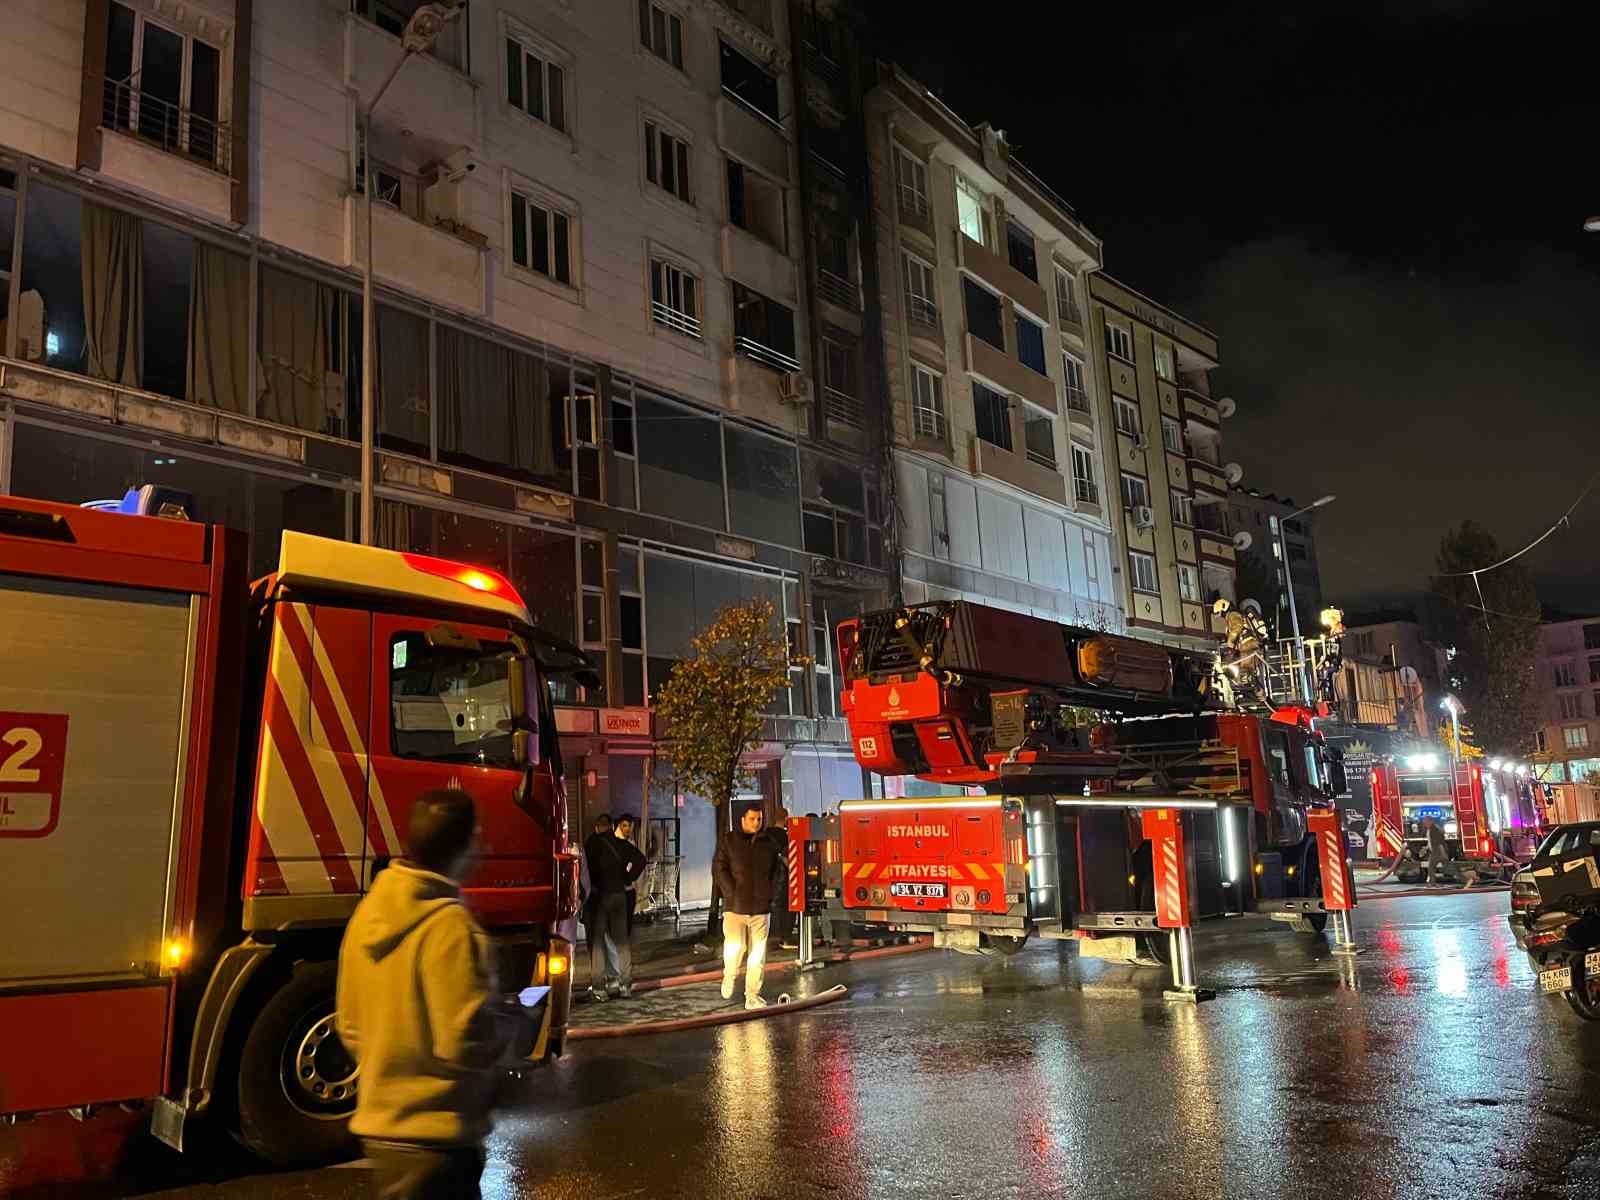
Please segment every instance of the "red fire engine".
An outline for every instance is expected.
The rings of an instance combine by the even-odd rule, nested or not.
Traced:
[[[1448,871],[1456,880],[1507,875],[1510,858],[1532,851],[1528,842],[1541,834],[1544,822],[1535,790],[1541,786],[1503,763],[1474,761],[1454,764],[1436,752],[1424,752],[1381,763],[1371,771],[1375,836],[1380,858],[1402,857],[1401,879],[1420,876],[1419,863],[1428,860],[1426,821],[1431,816],[1443,830],[1450,862]]]
[[[183,520],[113,514],[0,497],[0,909],[7,913],[0,957],[0,1115],[148,1103],[156,1136],[181,1150],[186,1129],[200,1116],[222,1120],[254,1151],[274,1164],[316,1160],[342,1145],[358,1081],[331,1025],[340,932],[371,879],[396,855],[412,797],[426,788],[463,787],[477,800],[485,855],[463,893],[499,949],[501,985],[551,984],[535,1059],[560,1052],[570,1000],[570,947],[557,928],[576,911],[576,858],[566,850],[566,802],[547,680],[587,668],[582,653],[535,630],[521,598],[501,575],[462,564],[285,532],[278,572],[249,586],[240,533]]]
[[[1343,789],[1341,757],[1324,744],[1307,709],[1254,712],[1220,710],[1209,657],[958,600],[879,612],[842,624],[838,633],[846,712],[858,761],[879,774],[985,789],[979,794],[849,800],[822,823],[818,880],[832,917],[934,933],[937,944],[982,952],[1010,952],[1031,935],[1082,938],[1086,954],[1164,960],[1172,945],[1165,931],[1188,926],[1193,917],[1250,911],[1268,913],[1310,933],[1354,902],[1332,798]]]

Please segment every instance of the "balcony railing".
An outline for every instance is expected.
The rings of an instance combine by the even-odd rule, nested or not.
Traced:
[[[661,301],[652,301],[652,316],[655,322],[696,338],[701,338],[701,326],[698,319],[671,307]]]
[[[128,132],[168,152],[186,157],[225,174],[229,174],[231,162],[231,132],[229,124],[211,119],[182,108],[168,100],[141,89],[139,75],[121,80],[104,80],[102,124],[106,127]]]
[[[844,278],[825,268],[819,267],[817,273],[817,290],[819,295],[830,302],[842,308],[854,310],[859,306],[856,286]]]
[[[1088,415],[1093,413],[1085,390],[1077,385],[1067,384],[1065,390],[1067,409]]]
[[[811,73],[835,88],[842,88],[846,81],[845,69],[843,65],[830,58],[818,48],[808,44],[806,48],[806,63]]]
[[[749,337],[741,335],[735,338],[735,347],[737,351],[758,362],[785,372],[798,372],[802,366],[797,359],[781,351],[772,348]]]
[[[934,329],[939,328],[939,316],[937,307],[931,299],[909,292],[906,297],[908,322]]]
[[[1098,487],[1094,480],[1080,477],[1074,477],[1074,488],[1075,496],[1078,502],[1099,505],[1100,501]]]
[[[855,428],[864,428],[865,419],[864,406],[860,400],[835,388],[825,386],[823,390],[824,412],[828,419]]]
[[[1054,454],[1031,446],[1027,450],[1027,458],[1036,464],[1054,471],[1058,465]]]
[[[946,434],[946,418],[941,408],[930,406],[919,401],[915,405],[913,413],[915,434],[919,437],[943,440]]]

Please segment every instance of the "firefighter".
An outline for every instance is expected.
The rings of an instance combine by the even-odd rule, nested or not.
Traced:
[[[350,1131],[360,1137],[375,1169],[375,1194],[388,1200],[478,1198],[491,1103],[501,1068],[531,1053],[536,1028],[511,998],[497,994],[491,945],[460,899],[460,883],[473,870],[477,832],[472,797],[457,788],[422,792],[411,808],[403,857],[378,875],[348,924],[340,951],[336,998],[336,1031],[359,1066],[361,1080]]]

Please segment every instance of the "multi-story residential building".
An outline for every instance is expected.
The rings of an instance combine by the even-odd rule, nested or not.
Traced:
[[[1235,485],[1228,496],[1233,530],[1250,534],[1249,544],[1238,552],[1241,578],[1266,584],[1271,594],[1256,597],[1270,626],[1286,637],[1294,636],[1286,575],[1292,578],[1295,606],[1303,635],[1319,633],[1319,615],[1324,603],[1315,543],[1314,512],[1300,512],[1301,507],[1293,499]],[[1285,554],[1289,570],[1285,571]]]
[[[1223,466],[1220,443],[1223,412],[1210,396],[1209,372],[1218,365],[1216,337],[1179,315],[1100,273],[1088,279],[1088,320],[1096,389],[1093,407],[1097,425],[1108,433],[1097,444],[1098,460],[1108,480],[1107,499],[1121,502],[1109,510],[1119,555],[1114,571],[1117,595],[1132,630],[1154,638],[1204,648],[1220,629],[1221,618],[1211,608],[1218,598],[1235,599],[1235,548],[1227,510],[1229,475],[1238,469]]]
[[[1395,725],[1406,734],[1428,739],[1441,721],[1440,703],[1448,691],[1445,651],[1428,640],[1415,614],[1406,608],[1358,613],[1346,613],[1342,652],[1345,660],[1378,665],[1387,675],[1387,682],[1375,689],[1378,696],[1392,695],[1395,708]],[[1414,675],[1416,687],[1409,682]]]
[[[1600,618],[1578,618],[1544,622],[1541,626],[1536,675],[1542,724],[1536,735],[1536,761],[1539,776],[1551,782],[1578,782],[1600,774]]]
[[[376,541],[389,546],[468,559],[506,572],[544,626],[587,647],[606,667],[603,696],[567,689],[558,716],[578,811],[645,810],[656,837],[685,856],[684,901],[705,896],[712,820],[704,805],[655,775],[650,697],[695,630],[728,601],[765,595],[814,661],[796,667],[753,766],[761,793],[800,812],[861,787],[837,714],[829,629],[837,613],[888,596],[879,532],[883,502],[855,349],[834,357],[809,297],[810,259],[849,285],[853,243],[808,252],[794,54],[805,37],[782,0],[465,0],[428,51],[403,59],[402,36],[417,0],[80,0],[7,9],[0,68],[0,490],[64,501],[102,498],[147,481],[192,491],[198,515],[246,530],[253,570],[271,569],[281,529],[358,537],[363,266],[370,252],[376,281]],[[358,136],[365,107],[398,66],[372,117],[369,150]],[[370,247],[365,222],[366,158],[374,180]]]
[[[988,125],[970,125],[902,71],[881,62],[864,107],[876,276],[881,282],[880,328],[894,465],[892,497],[901,592],[907,602],[962,597],[1072,622],[1121,629],[1123,607],[1118,579],[1118,501],[1101,464],[1110,427],[1094,406],[1085,277],[1102,261],[1100,244],[1063,200],[1012,156],[1004,134]]]

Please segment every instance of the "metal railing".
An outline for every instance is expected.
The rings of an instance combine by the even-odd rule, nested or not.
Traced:
[[[946,436],[946,418],[942,409],[930,406],[919,401],[915,403],[913,413],[915,434],[919,437],[942,439]]]
[[[819,295],[833,304],[853,311],[859,306],[856,286],[844,278],[825,268],[819,267],[817,271],[817,290]]]
[[[912,323],[926,326],[935,329],[939,328],[939,316],[937,307],[932,300],[908,291],[906,298],[908,320]]]
[[[768,346],[747,336],[740,335],[735,338],[735,347],[737,351],[756,361],[786,372],[798,372],[801,368],[800,362],[792,356]]]
[[[1074,477],[1074,491],[1077,501],[1084,503],[1099,505],[1100,501],[1098,487],[1094,480],[1080,477]]]
[[[696,338],[701,338],[701,325],[698,319],[671,307],[660,301],[652,301],[652,316],[655,322]]]
[[[136,73],[125,80],[104,80],[102,123],[105,127],[130,133],[168,152],[185,156],[225,174],[231,171],[231,129],[229,124],[196,114],[152,93],[141,90],[139,77]]]
[[[827,418],[853,428],[863,428],[865,415],[863,403],[858,399],[832,387],[823,388],[824,400],[824,411]]]
[[[1030,446],[1027,450],[1026,455],[1029,460],[1040,466],[1053,470],[1057,469],[1057,462],[1054,454]]]
[[[1065,384],[1065,396],[1068,409],[1085,414],[1092,414],[1092,410],[1085,390],[1081,387],[1071,384]]]

